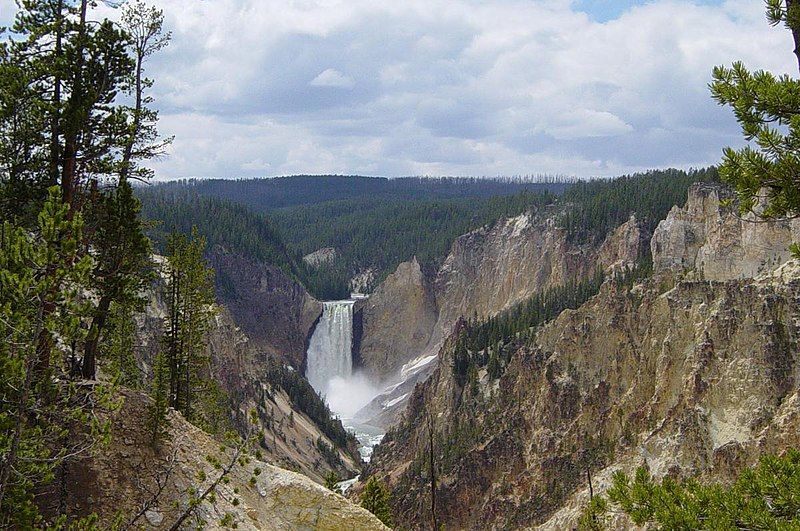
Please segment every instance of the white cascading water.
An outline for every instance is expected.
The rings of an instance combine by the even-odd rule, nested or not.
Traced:
[[[351,420],[354,414],[379,394],[380,390],[374,386],[364,374],[354,371],[352,359],[353,331],[353,312],[354,300],[324,302],[323,313],[310,339],[306,362],[306,378],[315,390],[322,395],[333,413],[345,420],[352,426]]]
[[[349,378],[352,374],[352,352],[353,310],[354,300],[323,302],[323,313],[311,337],[307,353],[307,364],[306,377],[315,390],[324,395],[328,395],[330,382],[335,378]]]
[[[362,459],[369,462],[373,447],[380,442],[384,434],[383,430],[370,426],[362,425],[352,421],[353,415],[373,399],[379,392],[363,374],[354,373],[352,359],[353,323],[354,300],[324,302],[322,315],[311,337],[306,357],[306,378],[315,390],[322,395],[333,413],[340,417],[345,428],[354,433],[359,442],[359,449]],[[339,484],[343,491],[347,490],[360,476],[356,476]]]

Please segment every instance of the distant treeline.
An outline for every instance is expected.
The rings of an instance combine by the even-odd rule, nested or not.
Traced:
[[[498,178],[451,177],[413,177],[393,178],[334,175],[297,175],[295,176],[254,179],[196,179],[175,181],[158,185],[165,188],[179,188],[190,187],[199,194],[225,199],[246,205],[258,212],[270,212],[275,209],[360,198],[376,200],[425,200],[512,195],[524,191],[560,193],[576,180],[570,177],[541,175]]]

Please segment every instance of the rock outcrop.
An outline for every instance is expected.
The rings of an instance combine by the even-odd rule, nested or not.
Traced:
[[[800,333],[800,263],[792,260],[773,268],[768,264],[785,256],[771,235],[787,235],[786,224],[762,225],[757,235],[746,236],[748,227],[726,217],[719,187],[696,186],[691,189],[687,210],[674,209],[653,240],[656,275],[633,286],[607,281],[598,295],[576,310],[567,310],[526,342],[512,340],[502,347],[510,359],[501,376],[494,380],[482,366],[464,386],[458,385],[452,370],[453,343],[448,340],[439,354],[443,360],[430,378],[413,392],[401,422],[388,432],[363,476],[378,475],[391,483],[399,523],[412,528],[427,525],[430,487],[427,472],[429,418],[435,425],[435,457],[439,470],[437,497],[439,521],[449,528],[501,529],[539,526],[543,529],[573,529],[588,500],[587,470],[592,474],[595,494],[608,488],[613,471],[646,464],[654,475],[729,480],[741,467],[754,464],[760,455],[800,444],[800,357],[796,356]],[[743,248],[738,270],[722,251],[720,241],[751,243],[763,237],[762,259]],[[716,274],[733,279],[707,280]],[[630,523],[619,520],[616,525],[625,529]],[[697,273],[677,267],[698,267]]]
[[[168,529],[186,509],[192,495],[190,491],[201,492],[220,476],[220,469],[214,466],[215,460],[225,466],[231,461],[234,449],[226,448],[172,411],[169,417],[169,435],[160,445],[152,446],[145,419],[149,400],[140,393],[125,392],[123,409],[111,416],[111,435],[109,444],[88,458],[72,463],[69,468],[66,502],[68,516],[76,516],[97,513],[101,524],[110,525],[119,514],[123,516],[123,524],[129,524],[136,514],[141,513],[131,527],[139,529]],[[332,530],[350,529],[383,530],[387,528],[370,513],[304,476],[248,457],[234,465],[227,480],[218,484],[215,496],[206,498],[186,522],[188,527],[196,527],[201,521],[210,529],[232,528],[251,530]],[[159,492],[156,504],[152,499]]]
[[[620,271],[634,267],[640,258],[650,252],[649,245],[651,236],[637,219],[635,215],[631,215],[628,221],[619,226],[610,236],[605,239],[598,251],[597,264],[606,271]]]
[[[332,263],[337,258],[337,252],[335,248],[331,247],[324,247],[304,256],[303,261],[307,264],[313,267],[318,267]]]
[[[653,236],[651,244],[655,270],[693,270],[699,278],[710,280],[725,280],[749,278],[773,269],[787,260],[790,256],[789,247],[800,235],[800,220],[764,222],[751,215],[740,216],[735,204],[733,191],[721,184],[699,183],[691,186],[686,208],[674,207],[665,220],[660,223]]]
[[[283,360],[297,369],[302,369],[309,340],[316,322],[322,312],[322,304],[316,300],[296,281],[281,269],[251,260],[239,254],[229,252],[218,245],[210,253],[210,262],[216,273],[217,293],[219,302],[228,308],[237,324],[241,327],[257,349]]]
[[[433,292],[421,269],[416,259],[403,263],[381,283],[373,294],[359,306],[362,328],[358,354],[362,365],[373,378],[379,381],[394,376],[407,361],[422,352],[429,342],[437,319],[437,309]]]

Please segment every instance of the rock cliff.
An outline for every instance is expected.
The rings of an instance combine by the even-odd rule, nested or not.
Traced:
[[[365,409],[359,417],[379,425],[390,425],[405,405],[405,399],[417,382],[425,379],[434,367],[437,353],[459,319],[485,318],[506,310],[527,299],[535,293],[571,280],[591,275],[598,267],[608,270],[632,265],[647,249],[648,236],[634,216],[607,237],[600,247],[570,243],[565,231],[558,226],[557,212],[525,214],[473,231],[458,238],[435,276],[428,281],[416,261],[401,264],[379,287],[363,308],[363,329],[359,354],[365,367],[378,378],[402,382]],[[385,411],[387,404],[392,404],[389,411]]]
[[[401,422],[387,433],[364,474],[385,477],[392,486],[398,520],[408,528],[428,525],[430,490],[427,468],[429,419],[433,421],[438,479],[437,497],[439,521],[449,528],[494,529],[533,527],[559,529],[572,528],[588,499],[587,471],[593,478],[595,493],[608,487],[613,471],[646,464],[658,478],[667,474],[725,480],[766,451],[776,452],[800,442],[800,358],[796,355],[800,329],[800,263],[791,260],[776,268],[768,266],[782,243],[770,241],[774,234],[787,234],[784,224],[759,228],[766,254],[762,259],[742,248],[746,262],[736,269],[726,254],[714,254],[718,232],[746,244],[751,241],[720,225],[731,224],[718,200],[726,193],[719,188],[693,187],[686,210],[674,209],[652,240],[657,274],[633,286],[608,280],[599,294],[577,310],[568,310],[539,330],[532,340],[507,342],[510,362],[501,376],[494,380],[483,367],[462,388],[452,373],[453,340],[446,342],[439,355],[442,361],[429,379],[414,390]],[[707,280],[710,273],[737,277],[724,280]],[[683,256],[667,256],[667,247],[682,252]],[[745,235],[752,229],[736,223]],[[697,273],[675,268],[698,267]]]
[[[283,360],[297,369],[302,369],[309,339],[315,324],[322,312],[322,304],[310,296],[302,286],[281,269],[253,261],[238,254],[230,252],[220,246],[216,246],[209,255],[211,265],[216,271],[217,294],[219,302],[228,308],[237,324],[241,327],[257,349]]]
[[[433,291],[422,271],[419,263],[415,260],[403,263],[379,285],[373,294],[360,305],[362,331],[358,352],[362,365],[372,377],[380,380],[397,373],[403,364],[423,351],[430,340],[437,317],[437,309]]]
[[[735,204],[733,191],[721,184],[699,183],[692,186],[686,208],[674,207],[665,220],[660,223],[654,234],[651,243],[655,271],[691,269],[700,278],[711,280],[724,280],[748,278],[773,269],[790,258],[789,245],[797,240],[800,233],[800,220],[767,222],[757,220],[752,214],[740,216]]]

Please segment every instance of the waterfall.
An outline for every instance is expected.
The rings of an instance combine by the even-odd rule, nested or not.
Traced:
[[[323,302],[323,313],[311,337],[307,353],[306,372],[306,377],[315,390],[325,395],[329,394],[329,383],[336,378],[347,380],[352,376],[352,355],[353,309],[354,301],[350,300],[340,301]]]

